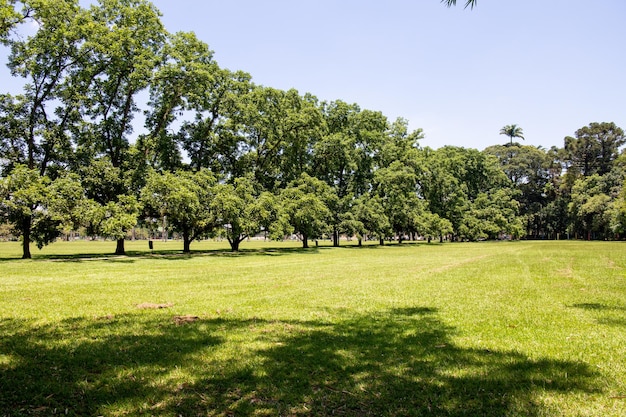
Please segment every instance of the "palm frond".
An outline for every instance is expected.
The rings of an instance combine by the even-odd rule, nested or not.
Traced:
[[[466,5],[465,3],[465,8],[469,7],[473,9],[477,4],[477,0],[467,0]],[[442,0],[441,2],[446,4],[448,7],[455,6],[456,4],[456,0]]]

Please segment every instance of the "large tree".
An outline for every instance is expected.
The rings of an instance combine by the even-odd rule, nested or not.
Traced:
[[[0,96],[0,162],[5,173],[9,173],[18,165],[23,164],[43,177],[49,174],[53,177],[66,166],[72,156],[69,133],[76,121],[75,97],[81,93],[68,80],[68,75],[80,67],[82,59],[80,52],[81,46],[84,42],[84,33],[88,20],[76,1],[48,0],[35,2],[25,2],[25,12],[33,17],[39,23],[35,33],[25,38],[17,37],[8,41],[11,51],[8,62],[12,75],[23,78],[26,82],[22,94],[17,96],[5,95]],[[27,217],[21,219],[19,228],[22,236],[27,237],[35,219]],[[28,246],[30,239],[25,238],[23,256],[30,257]],[[32,207],[31,213],[36,214],[38,207]],[[6,2],[0,10],[5,13]]]
[[[80,99],[81,109],[86,126],[77,136],[78,151],[96,158],[106,157],[113,167],[126,176],[136,162],[131,160],[130,135],[133,131],[133,118],[139,110],[137,103],[139,93],[148,87],[150,80],[160,61],[160,55],[165,39],[165,31],[161,23],[159,11],[147,0],[100,0],[98,5],[90,7],[90,13],[93,24],[90,28],[89,37],[83,48],[85,57],[83,66],[73,76],[73,84],[83,85],[86,92]],[[127,199],[120,196],[135,197],[129,182],[121,181],[125,188],[107,196],[102,202],[103,206]],[[116,254],[125,254],[124,238],[118,234]],[[89,157],[83,163],[90,164]]]

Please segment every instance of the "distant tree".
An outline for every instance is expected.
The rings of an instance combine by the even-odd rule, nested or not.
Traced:
[[[379,243],[384,246],[384,238],[392,234],[392,229],[383,206],[381,197],[370,192],[359,197],[355,202],[353,209],[354,217],[356,221],[360,222],[361,226],[358,231],[359,243],[363,236],[375,236],[379,238]]]
[[[255,190],[257,184],[246,177],[235,178],[234,184],[219,184],[214,187],[214,197],[210,205],[210,209],[214,216],[216,225],[222,226],[221,233],[225,234],[233,252],[237,252],[242,241],[264,230],[268,232],[271,237],[276,237],[278,230],[285,225],[281,209],[273,195],[268,192],[264,192],[259,195]],[[276,222],[281,222],[278,228]],[[279,234],[283,237],[284,233]]]
[[[303,248],[308,248],[308,239],[312,238],[316,238],[329,231],[329,223],[332,214],[329,207],[337,197],[331,187],[324,182],[307,174],[302,174],[299,179],[291,182],[286,188],[282,190],[280,197],[283,208],[291,226],[294,232],[300,235],[303,244]]]
[[[575,137],[565,137],[565,147],[566,157],[571,166],[584,176],[595,174],[603,175],[611,171],[613,161],[618,157],[620,147],[626,143],[626,137],[623,130],[612,123],[592,123],[576,131]]]
[[[498,160],[502,169],[517,190],[521,192],[516,198],[520,203],[520,214],[526,218],[527,224],[527,234],[533,237],[545,236],[545,220],[542,211],[551,200],[546,190],[546,185],[551,184],[554,174],[555,163],[553,152],[548,153],[540,147],[515,144],[511,145],[496,145],[486,148],[483,152],[495,156]]]
[[[187,172],[181,172],[177,174],[167,172],[162,174],[151,172],[148,177],[146,184],[141,193],[141,198],[144,208],[144,213],[148,221],[153,224],[161,224],[165,218],[171,229],[181,234],[183,238],[183,252],[190,253],[190,244],[195,240],[206,236],[216,228],[215,214],[209,209],[214,197],[215,178],[208,170],[201,170],[195,173]]]
[[[509,145],[513,146],[513,138],[520,138],[524,141],[523,130],[523,129],[515,124],[511,125],[507,125],[503,127],[500,131],[500,134],[508,136],[510,138],[510,142]]]
[[[387,167],[377,170],[375,174],[374,191],[379,198],[384,211],[393,231],[397,236],[399,241],[402,242],[404,235],[417,230],[419,222],[419,217],[424,211],[424,200],[420,199],[417,193],[417,179],[412,168],[399,161],[395,161]]]
[[[574,184],[572,189],[571,200],[568,207],[572,220],[571,226],[572,232],[582,235],[588,240],[605,237],[610,230],[610,205],[611,201],[610,188],[606,178],[596,174],[579,178]]]
[[[459,231],[461,236],[469,240],[488,239],[496,239],[502,234],[510,235],[514,238],[519,238],[525,235],[525,228],[521,218],[518,217],[519,207],[519,203],[515,199],[517,192],[510,188],[502,188],[486,193],[480,193],[474,200],[469,203]]]

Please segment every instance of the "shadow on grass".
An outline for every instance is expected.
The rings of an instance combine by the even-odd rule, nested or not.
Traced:
[[[595,318],[595,321],[599,324],[621,327],[626,327],[626,306],[611,305],[600,303],[577,303],[568,307],[582,309],[588,311],[591,316]]]
[[[353,244],[346,244],[335,247],[330,244],[321,244],[317,246],[312,245],[308,248],[296,247],[281,248],[277,247],[256,248],[252,249],[242,248],[236,252],[224,248],[216,249],[198,249],[185,253],[179,249],[173,249],[145,251],[128,250],[125,255],[116,255],[110,252],[100,253],[50,254],[41,254],[35,253],[30,261],[84,262],[93,261],[102,261],[122,263],[133,263],[138,259],[187,260],[195,257],[206,256],[229,257],[229,258],[249,256],[279,256],[291,254],[315,254],[325,250],[338,249],[367,250],[373,250],[391,247],[430,246],[438,246],[445,245],[438,242],[427,243],[410,241],[401,243],[395,242],[386,242],[383,246],[376,244],[367,244],[360,246]],[[0,257],[0,262],[23,261],[18,255],[14,257]]]
[[[240,249],[237,253],[227,249],[191,250],[188,254],[180,250],[129,251],[124,255],[115,255],[111,253],[88,253],[66,254],[36,254],[28,262],[46,261],[69,262],[108,261],[109,262],[132,263],[139,259],[176,260],[185,260],[201,256],[208,256],[227,257],[231,258],[249,256],[278,256],[296,253],[301,254],[315,254],[322,250],[333,249],[330,246],[326,247],[321,247],[301,248],[302,247],[279,248]],[[20,257],[4,258],[0,257],[0,262],[17,261],[22,261]]]
[[[28,322],[13,319],[0,321],[0,409],[6,416],[49,415],[55,411],[69,415],[309,415],[386,416],[409,415],[517,415],[534,416],[550,414],[537,399],[539,395],[574,391],[595,392],[599,390],[598,375],[585,364],[551,359],[531,360],[516,352],[479,350],[457,346],[450,339],[455,330],[438,320],[436,310],[424,306],[371,314],[350,316],[333,322],[311,321],[268,321],[257,319],[204,319],[182,326],[173,325],[172,317],[160,312],[95,319],[75,319],[40,327]]]
[[[576,308],[588,310],[605,311],[626,311],[626,307],[622,306],[616,306],[599,303],[580,303],[571,305],[571,307]]]

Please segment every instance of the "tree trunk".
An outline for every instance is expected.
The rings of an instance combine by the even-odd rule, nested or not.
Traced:
[[[360,237],[358,237],[358,246],[361,247],[362,245],[362,238]]]
[[[339,247],[339,234],[338,230],[335,229],[333,232],[333,247]]]
[[[124,247],[125,239],[123,238],[117,240],[115,255],[125,255],[125,245]]]
[[[309,248],[308,241],[308,236],[305,234],[302,235],[303,248]]]
[[[190,234],[188,231],[183,231],[183,245],[184,245],[183,249],[183,253],[190,253],[190,245],[191,241]]]
[[[21,227],[22,229],[23,244],[22,242],[23,252],[22,259],[31,259],[30,244],[30,238],[32,222],[32,217],[28,216],[23,219]]]
[[[379,237],[379,244],[380,246],[384,246],[384,239],[381,235],[381,237]]]
[[[234,252],[238,252],[240,244],[245,238],[243,238],[235,237],[237,238],[229,239],[229,242],[231,247],[231,251]]]

